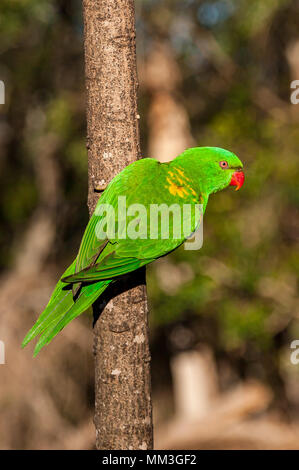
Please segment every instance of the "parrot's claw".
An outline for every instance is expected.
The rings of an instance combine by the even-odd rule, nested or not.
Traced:
[[[94,191],[97,192],[102,192],[106,189],[107,185],[106,183],[102,182],[99,183],[94,186]]]

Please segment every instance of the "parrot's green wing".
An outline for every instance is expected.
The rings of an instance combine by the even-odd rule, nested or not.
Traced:
[[[105,211],[101,210],[106,206],[110,206],[113,210],[116,232],[118,228],[118,211],[119,197],[125,198],[127,207],[138,199],[142,204],[142,194],[146,191],[146,187],[152,185],[153,173],[153,169],[159,165],[157,161],[149,158],[145,158],[129,165],[121,172],[113,178],[101,196],[98,202],[95,210],[85,230],[80,246],[76,261],[75,270],[76,273],[94,264],[97,258],[101,253],[107,242],[107,236],[103,234],[99,235],[99,230],[101,222],[106,215]],[[108,246],[103,252],[104,256],[111,251],[111,247]],[[114,238],[109,237],[109,245],[115,242]]]
[[[35,348],[34,355],[37,355],[43,346],[47,344],[73,319],[85,311],[101,294],[108,286],[111,280],[100,280],[96,282],[83,283],[78,291],[78,295],[74,296],[72,289],[72,284],[63,282],[59,280],[45,309],[40,316],[35,324],[26,336],[22,344],[22,347],[26,346],[31,340],[40,335],[39,340]],[[102,217],[94,214],[89,222],[84,234],[78,255],[74,261],[64,273],[63,278],[71,275],[94,264],[96,260],[107,247],[105,257],[111,248],[112,243],[108,242],[106,237],[102,238],[96,237],[96,227]],[[101,200],[101,204],[106,203],[111,205],[115,205],[115,201],[122,186],[119,174],[108,187],[102,196]]]
[[[94,214],[90,220],[83,237],[77,258],[75,273],[62,278],[63,282],[73,283],[86,282],[110,279],[118,277],[133,271],[147,264],[177,248],[185,240],[184,235],[177,239],[169,238],[161,238],[161,223],[157,228],[157,238],[150,239],[150,212],[149,207],[153,200],[152,190],[158,182],[156,171],[159,163],[150,159],[145,159],[128,167],[112,181],[103,194],[98,203]],[[98,230],[103,217],[97,215],[105,204],[109,204],[113,209],[113,217],[107,219],[107,224],[111,223],[114,227],[114,233],[116,234],[119,222],[118,201],[119,196],[126,197],[126,210],[136,204],[143,204],[146,211],[146,216],[147,237],[142,239],[118,238],[117,235],[111,238]],[[157,189],[156,202],[160,202],[159,195],[159,186]],[[126,229],[130,220],[128,216]],[[172,227],[170,220],[170,232]],[[108,226],[106,228],[109,234]]]
[[[35,324],[26,336],[22,344],[22,347],[26,346],[32,339],[39,335],[41,336],[35,348],[34,355],[36,356],[42,347],[50,342],[66,324],[86,310],[106,288],[110,281],[100,282],[93,283],[82,287],[77,299],[74,302],[71,285],[67,285],[60,280],[57,284],[55,289],[46,308],[40,316]],[[69,268],[65,271],[64,276],[69,275],[75,271],[76,259]]]
[[[143,259],[123,257],[118,257],[116,253],[113,252],[109,254],[98,263],[77,273],[62,278],[63,281],[72,283],[75,282],[82,282],[100,280],[105,280],[115,278],[136,270],[137,269],[155,260],[153,259]]]

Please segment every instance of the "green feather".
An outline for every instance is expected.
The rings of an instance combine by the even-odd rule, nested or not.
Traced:
[[[152,261],[147,259],[145,260],[140,260],[136,258],[118,258],[112,253],[102,260],[100,264],[96,264],[79,272],[61,279],[65,282],[73,283],[91,281],[112,279],[113,278],[118,277],[133,271]]]
[[[99,282],[93,283],[82,287],[78,297],[74,301],[72,293],[71,286],[64,283],[60,280],[57,284],[53,293],[47,306],[35,324],[23,340],[22,347],[25,347],[31,340],[40,334],[40,338],[35,348],[34,355],[35,357],[43,346],[47,344],[73,319],[85,311],[97,298],[106,288],[111,281]],[[65,272],[63,276],[74,273],[76,260]]]
[[[44,327],[41,334],[34,351],[34,357],[38,354],[42,347],[48,344],[68,323],[85,311],[89,308],[106,288],[111,281],[105,281],[94,283],[82,288],[75,302],[74,302],[71,291],[68,291],[68,301],[68,305],[53,310],[47,319],[44,323]]]

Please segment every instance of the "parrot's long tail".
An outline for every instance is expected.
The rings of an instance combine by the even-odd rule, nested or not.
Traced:
[[[78,294],[75,299],[73,297],[72,286],[61,281],[58,282],[47,306],[40,316],[35,324],[26,336],[22,344],[22,347],[26,346],[36,336],[40,335],[34,351],[34,357],[38,354],[42,347],[48,344],[68,323],[86,310],[104,292],[111,280],[105,280],[96,282],[82,286]],[[62,277],[69,275],[74,274],[75,270],[75,260],[70,267],[65,272]]]

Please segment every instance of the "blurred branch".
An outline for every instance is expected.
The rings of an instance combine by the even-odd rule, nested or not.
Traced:
[[[17,254],[15,263],[16,269],[19,274],[38,274],[41,270],[50,252],[56,236],[57,214],[58,207],[61,197],[60,171],[55,159],[55,154],[58,147],[58,142],[55,136],[51,134],[44,134],[31,144],[39,198],[39,205],[32,216],[25,234],[21,234],[23,238],[21,246],[17,248]]]
[[[182,81],[180,70],[174,59],[173,52],[167,43],[156,43],[153,47],[141,72],[141,83],[150,93],[151,98],[150,107],[148,113],[148,149],[149,155],[156,158],[162,162],[168,161],[175,157],[187,148],[195,145],[191,133],[188,115],[179,97],[179,88]]]

